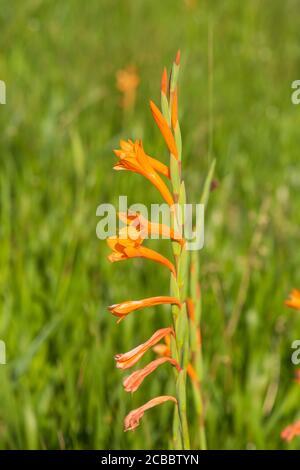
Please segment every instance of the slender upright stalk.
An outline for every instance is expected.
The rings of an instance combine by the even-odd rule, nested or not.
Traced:
[[[175,339],[172,343],[172,354],[178,361],[181,367],[181,371],[177,372],[176,385],[176,392],[178,403],[178,411],[175,411],[173,427],[173,443],[175,447],[183,449],[190,449],[190,443],[187,416],[186,395],[186,370],[189,358],[189,338],[187,312],[186,306],[187,282],[186,283],[188,257],[185,245],[180,245],[173,241],[172,248],[175,261],[176,275],[171,275],[171,294],[178,297],[181,302],[181,306],[173,306],[172,310],[175,335]],[[183,226],[184,222],[184,208],[186,201],[185,187],[181,175],[181,156],[182,150],[180,126],[179,125],[177,107],[177,83],[179,68],[180,53],[178,52],[172,69],[169,87],[167,91],[167,82],[166,71],[164,70],[162,85],[161,102],[163,114],[171,130],[173,130],[176,145],[177,155],[170,153],[170,173],[173,197],[175,204],[171,216],[171,227],[180,233],[184,234]]]

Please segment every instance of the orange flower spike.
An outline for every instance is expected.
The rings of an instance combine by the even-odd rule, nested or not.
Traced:
[[[157,262],[164,265],[176,276],[176,271],[174,266],[168,259],[161,255],[157,252],[148,248],[141,246],[143,240],[141,239],[134,240],[130,238],[121,238],[111,237],[106,240],[108,245],[112,249],[112,253],[108,256],[109,262],[116,262],[125,260],[131,258],[137,258],[139,257],[148,259]]]
[[[123,170],[129,170],[140,174],[147,178],[159,191],[169,206],[173,206],[174,202],[173,198],[169,190],[163,181],[157,173],[153,166],[153,159],[148,157],[144,151],[141,141],[133,142],[129,140],[128,142],[120,140],[120,149],[115,149],[114,152],[119,159],[118,163],[113,168],[118,171]],[[157,169],[161,168],[164,174],[168,174],[168,171],[158,160],[155,164]]]
[[[175,304],[180,306],[181,304],[178,298],[167,296],[158,296],[156,297],[152,297],[140,300],[131,301],[127,301],[109,306],[108,309],[111,313],[119,318],[118,323],[125,318],[128,314],[141,308],[163,304]]]
[[[175,158],[178,158],[178,153],[174,137],[169,127],[167,122],[161,112],[158,108],[153,101],[150,101],[150,106],[152,114],[157,125],[161,132],[168,147],[170,152],[174,155]]]
[[[178,67],[180,63],[180,61],[181,53],[179,48],[176,54],[175,61],[175,63]]]
[[[155,406],[165,402],[168,401],[173,401],[177,405],[177,401],[175,397],[171,396],[159,396],[149,401],[145,404],[138,408],[130,412],[126,417],[124,421],[124,431],[134,430],[139,424],[140,420],[143,416],[145,411]]]
[[[300,435],[300,420],[294,423],[295,424],[290,425],[284,429],[281,433],[281,438],[286,441],[288,442],[292,441],[295,437]]]
[[[127,369],[131,367],[137,363],[141,357],[145,354],[148,349],[152,347],[160,341],[165,336],[170,334],[174,335],[174,331],[172,327],[166,327],[168,328],[159,329],[145,342],[128,352],[123,354],[118,354],[115,356],[116,364],[117,368],[123,369]]]
[[[290,294],[288,299],[285,301],[285,305],[291,308],[293,308],[299,310],[300,310],[300,291],[297,289],[293,289]]]
[[[161,357],[151,362],[143,368],[133,372],[131,375],[124,379],[123,384],[125,391],[132,393],[136,391],[142,383],[145,378],[154,371],[161,365],[166,362],[168,362],[172,365],[176,367],[179,372],[181,369],[178,363],[175,359],[168,357]]]

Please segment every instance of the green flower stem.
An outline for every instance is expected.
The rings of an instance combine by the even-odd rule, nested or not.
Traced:
[[[193,251],[191,255],[190,274],[190,282],[191,298],[194,308],[194,319],[190,319],[191,339],[192,365],[194,366],[197,376],[197,381],[192,381],[193,389],[193,393],[195,409],[197,414],[199,425],[199,445],[201,450],[206,450],[207,446],[206,440],[205,425],[203,399],[202,389],[203,373],[203,361],[201,335],[201,317],[202,307],[199,283],[198,284],[199,272],[199,259],[197,251]],[[197,328],[199,330],[200,335],[197,334]]]

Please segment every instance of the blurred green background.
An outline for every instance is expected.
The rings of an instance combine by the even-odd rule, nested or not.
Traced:
[[[119,194],[128,195],[128,202],[162,202],[159,194],[141,176],[111,170],[115,159],[112,153],[120,138],[142,138],[147,152],[167,163],[167,152],[149,111],[149,97],[158,103],[162,67],[170,64],[179,46],[183,54],[180,81],[180,112],[184,150],[184,174],[191,202],[197,202],[213,155],[217,158],[218,189],[212,193],[206,217],[206,242],[200,256],[204,308],[202,329],[205,366],[205,395],[208,448],[258,449],[299,448],[299,439],[288,446],[280,441],[280,430],[299,416],[300,388],[292,381],[295,368],[291,363],[291,342],[300,337],[300,316],[282,305],[291,287],[300,287],[299,214],[300,163],[300,107],[291,104],[291,82],[300,78],[300,21],[298,0],[197,1],[75,0],[0,0],[0,79],[7,83],[7,104],[0,107],[1,142],[0,147],[0,338],[7,343],[7,365],[0,367],[0,449],[117,449],[168,448],[171,431],[172,407],[169,403],[148,412],[136,432],[124,434],[122,422],[126,413],[158,394],[175,393],[170,368],[163,366],[132,397],[122,390],[122,373],[115,368],[113,354],[126,351],[148,338],[155,329],[170,324],[168,308],[160,307],[138,312],[117,326],[105,306],[124,300],[168,294],[169,272],[149,262],[133,261],[109,265],[106,243],[96,238],[96,207],[103,202],[117,203]],[[116,85],[116,72],[130,66],[135,67],[140,79],[135,105],[130,112],[120,105],[122,97]],[[149,246],[167,251],[168,242],[149,242]],[[197,425],[191,405],[190,417],[192,437]]]

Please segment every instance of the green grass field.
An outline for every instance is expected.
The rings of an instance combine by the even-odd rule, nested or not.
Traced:
[[[132,261],[109,265],[107,243],[96,238],[96,208],[102,201],[117,204],[119,194],[128,196],[128,204],[161,202],[159,194],[139,175],[111,170],[115,159],[112,153],[120,138],[142,138],[148,152],[167,163],[167,152],[149,110],[149,97],[158,103],[162,66],[170,64],[179,46],[182,53],[180,84],[180,114],[183,137],[184,174],[191,202],[199,201],[204,179],[214,155],[217,160],[216,176],[220,186],[211,195],[206,215],[205,246],[200,255],[203,302],[203,349],[205,365],[204,389],[208,446],[212,449],[260,449],[299,448],[299,438],[289,445],[281,443],[280,430],[300,416],[300,390],[292,379],[296,368],[291,362],[291,342],[300,337],[300,315],[283,306],[291,287],[300,287],[299,214],[300,163],[300,106],[291,104],[291,83],[300,77],[300,21],[298,0],[157,1],[115,0],[63,1],[54,0],[0,0],[0,79],[7,83],[7,105],[0,105],[0,338],[6,342],[8,364],[0,366],[0,449],[117,449],[168,448],[171,434],[172,407],[165,405],[147,413],[135,433],[123,433],[123,417],[128,411],[158,394],[172,394],[174,385],[167,368],[162,367],[132,396],[122,391],[122,373],[115,368],[114,354],[133,348],[171,320],[166,306],[139,311],[117,326],[105,306],[124,300],[169,294],[169,275],[150,262]],[[125,113],[120,106],[120,93],[116,87],[116,72],[130,64],[136,66],[141,80],[133,113]],[[195,435],[196,421],[190,411],[191,435]],[[165,249],[164,240],[150,244]]]

